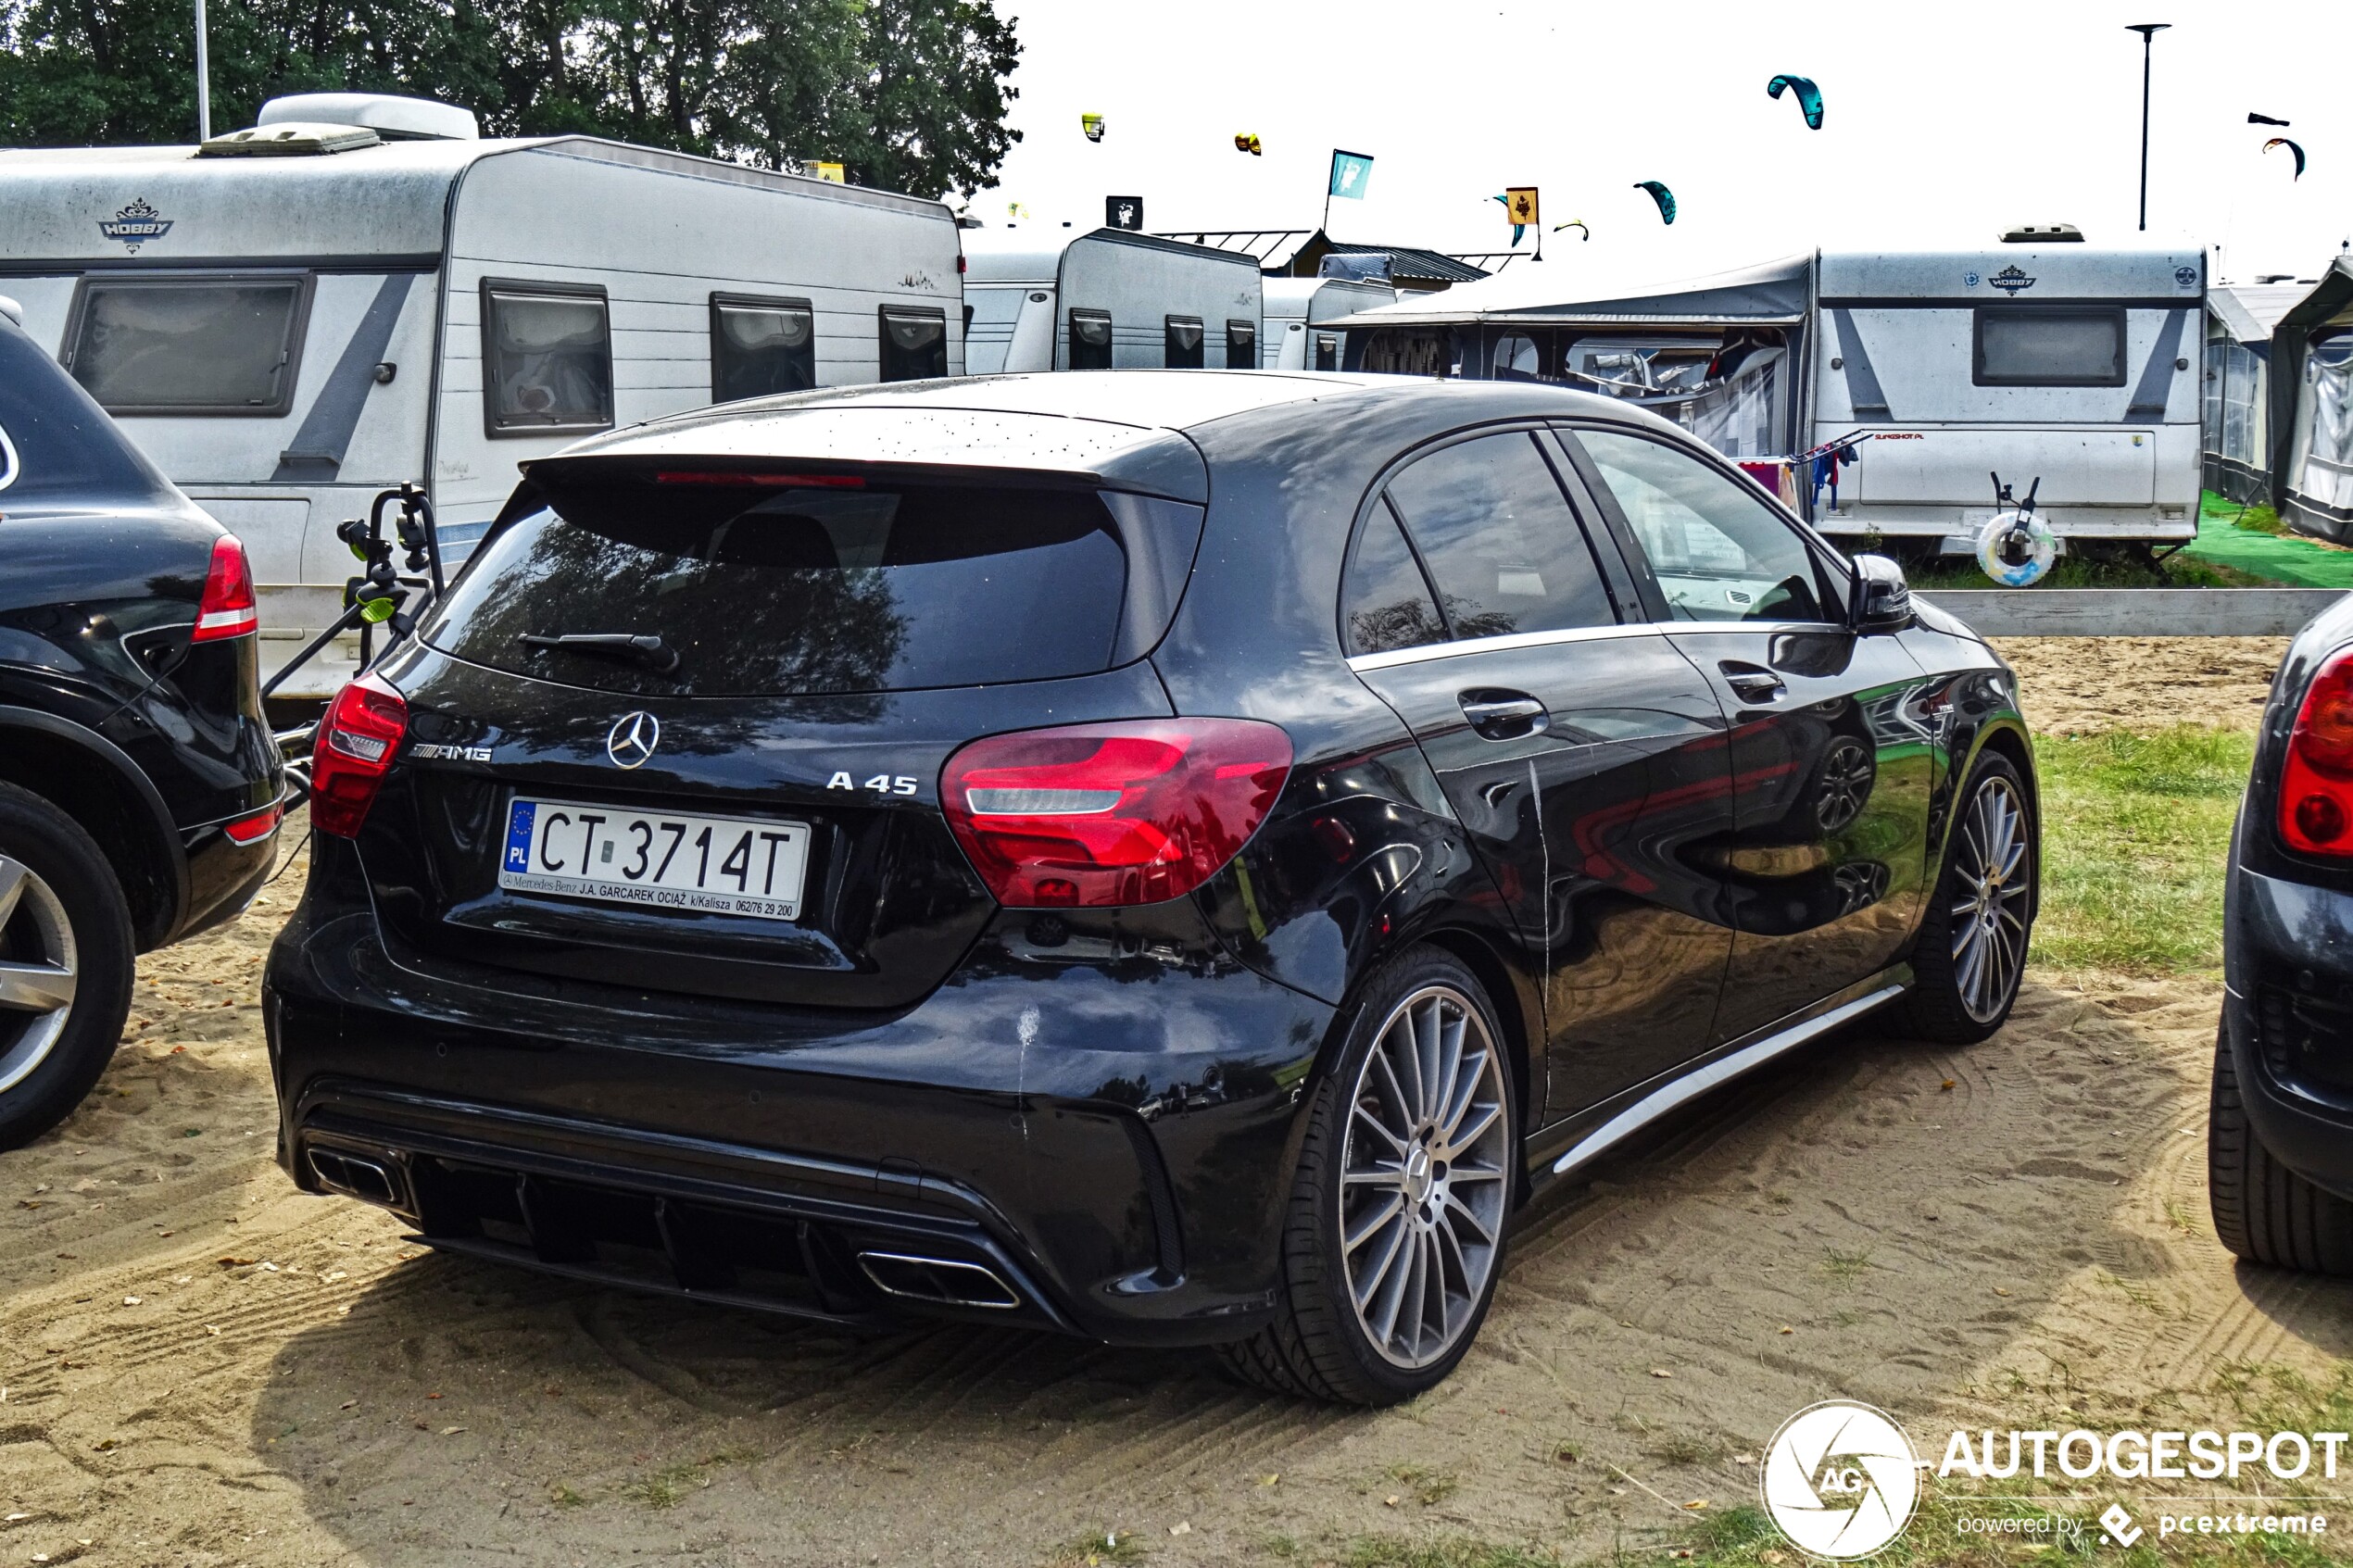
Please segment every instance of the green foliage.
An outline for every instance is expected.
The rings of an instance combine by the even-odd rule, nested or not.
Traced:
[[[841,161],[856,182],[927,196],[988,187],[1017,133],[1004,124],[1020,44],[988,0],[247,0],[208,7],[214,131],[248,126],[263,99],[288,92],[334,90],[392,92],[435,98],[474,109],[490,134],[585,132],[777,168],[800,160]],[[188,0],[0,0],[0,145],[185,144],[195,134],[192,6]]]
[[[2285,535],[2291,532],[2270,505],[2255,505],[2247,508],[2233,520],[2233,526],[2248,531],[2273,535]]]
[[[2220,966],[2221,896],[2230,828],[2252,762],[2253,736],[2238,732],[2180,725],[2152,733],[2039,737],[2036,749],[2044,817],[2044,896],[2031,962],[2063,968],[2105,968],[2148,974],[2209,969]]]

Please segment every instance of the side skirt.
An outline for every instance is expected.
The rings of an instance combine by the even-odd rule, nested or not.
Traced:
[[[1527,1161],[1530,1193],[1542,1190],[1645,1126],[1748,1072],[1880,1007],[1909,988],[1913,978],[1909,964],[1899,964],[1829,996],[1809,1009],[1725,1045],[1679,1070],[1557,1122],[1529,1139]]]

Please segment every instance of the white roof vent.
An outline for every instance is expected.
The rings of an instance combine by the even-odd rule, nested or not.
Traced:
[[[418,139],[479,140],[479,123],[471,111],[428,99],[385,94],[347,93],[318,93],[282,96],[266,101],[257,117],[257,129],[284,122],[321,123],[368,128],[385,140]]]
[[[284,121],[219,135],[199,146],[198,157],[321,156],[381,144],[381,138],[373,130],[349,125],[293,121]]]

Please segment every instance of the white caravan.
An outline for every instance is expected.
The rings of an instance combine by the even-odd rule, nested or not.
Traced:
[[[1994,510],[1994,472],[2021,498],[2039,478],[2038,510],[2063,541],[2180,543],[2195,538],[2200,479],[2200,364],[2207,274],[2200,250],[2101,250],[2038,236],[2035,241],[1966,251],[1809,254],[1665,286],[1639,277],[1564,291],[1561,279],[1527,269],[1348,319],[1351,367],[1547,381],[1639,402],[1690,429],[1781,494],[1826,532],[1966,552]],[[1815,448],[1858,431],[1870,436],[1831,490],[1829,463],[1804,460]]]
[[[967,366],[973,374],[1082,369],[1260,367],[1261,280],[1256,260],[1244,254],[1107,228],[1072,236],[1043,230],[975,231],[966,234],[968,269],[965,278]]]
[[[1336,277],[1299,278],[1267,278],[1264,282],[1264,334],[1261,367],[1290,370],[1340,370],[1345,364],[1347,332],[1330,324],[1343,318],[1395,302],[1397,292],[1387,284]]]
[[[25,325],[116,417],[144,452],[247,545],[260,587],[267,671],[334,620],[358,563],[333,533],[383,489],[413,481],[430,491],[451,558],[462,558],[514,486],[518,466],[591,433],[735,396],[963,372],[958,229],[942,204],[590,138],[478,140],[471,115],[437,104],[357,94],[314,94],[265,105],[258,127],[196,147],[0,151],[0,289],[22,301]],[[349,647],[296,673],[283,694],[322,696],[349,671]]]

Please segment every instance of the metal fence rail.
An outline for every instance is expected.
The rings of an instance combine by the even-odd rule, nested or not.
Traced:
[[[1917,597],[1962,619],[1982,634],[2073,636],[2290,635],[2342,596],[2340,589],[2257,588],[2063,589],[2038,587],[2030,589],[1937,590],[1919,593]]]

